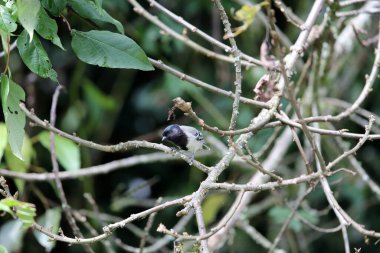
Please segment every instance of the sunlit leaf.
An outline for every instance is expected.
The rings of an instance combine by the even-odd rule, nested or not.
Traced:
[[[115,68],[137,69],[142,70],[154,70],[143,50],[131,39],[124,35],[119,34],[106,31],[96,31],[82,32],[74,30],[72,32],[72,47],[79,59],[89,64],[97,65],[102,67]]]
[[[49,228],[51,232],[55,234],[58,232],[61,219],[61,209],[59,208],[53,208],[48,210],[42,215],[37,219],[37,223],[45,227]],[[44,247],[46,252],[50,252],[54,247],[56,243],[56,241],[52,241],[50,238],[43,234],[35,230],[34,229],[33,233],[40,245]]]
[[[22,88],[4,75],[1,76],[2,86],[2,90],[3,112],[5,119],[7,129],[8,133],[8,142],[10,145],[13,154],[19,158],[19,159],[23,159],[21,150],[22,150],[23,141],[25,133],[24,128],[26,120],[25,117],[25,113],[19,108],[19,103],[25,100],[25,94]],[[5,86],[9,85],[9,91],[8,96],[5,96],[6,92]],[[3,104],[5,99],[5,105]]]
[[[67,4],[67,0],[41,0],[41,2],[44,8],[46,8],[51,14],[55,16],[59,16],[66,6]]]
[[[15,31],[17,29],[16,18],[11,14],[11,10],[5,6],[1,5],[0,6],[0,29],[7,33],[11,33]]]
[[[31,71],[44,78],[49,78],[52,80],[57,82],[57,75],[56,71],[52,67],[51,62],[49,58],[38,37],[36,35],[30,43],[28,43],[29,37],[28,35],[24,30],[19,36],[17,40],[17,47],[19,51],[21,57],[23,61]]]
[[[119,32],[123,34],[124,32],[124,28],[122,24],[118,21],[110,16],[102,7],[102,2],[98,0],[99,1],[83,0],[68,0],[68,3],[73,9],[76,12],[81,16],[85,18],[92,19],[90,20],[104,22],[113,24]]]
[[[203,202],[202,207],[203,211],[204,221],[206,225],[210,224],[215,221],[217,215],[219,211],[225,204],[227,197],[227,195],[221,194],[215,194],[210,196]]]
[[[9,214],[13,214],[13,213],[10,207],[7,205],[1,202],[0,203],[0,211],[5,212]]]
[[[38,17],[38,13],[40,9],[40,1],[38,0],[17,0],[17,12],[18,18],[21,24],[25,29],[29,35],[30,41],[31,42],[33,38],[33,33],[35,28],[37,24]]]
[[[25,202],[9,197],[1,200],[0,203],[11,208],[13,208],[13,210],[16,210],[16,214],[17,218],[21,220],[23,224],[23,227],[26,228],[30,227],[34,222],[34,218],[36,215],[36,209],[34,205],[34,204],[29,203]]]
[[[55,135],[55,149],[57,158],[59,162],[64,168],[65,170],[72,171],[80,169],[81,162],[80,157],[80,150],[78,146],[72,141],[57,135]],[[47,131],[42,131],[38,136],[38,138],[41,143],[46,149],[50,150],[50,133]]]
[[[262,3],[254,5],[243,5],[240,9],[235,12],[234,19],[238,21],[243,22],[243,25],[232,29],[233,34],[232,35],[226,34],[224,35],[223,39],[228,39],[229,36],[235,37],[237,36],[246,30],[253,22],[255,18],[257,13],[262,7],[263,6],[268,5],[268,2],[262,2]]]
[[[55,20],[49,17],[49,16],[43,8],[41,8],[39,12],[39,15],[38,22],[35,29],[38,34],[45,39],[52,41],[52,43],[64,50],[64,49],[61,43],[60,39],[57,34],[58,30],[58,28],[57,24]]]
[[[32,158],[34,154],[34,152],[32,144],[29,138],[25,135],[21,152],[23,159],[23,160],[20,159],[14,155],[8,147],[5,150],[5,158],[7,166],[10,170],[20,172],[26,172],[30,166]],[[15,182],[19,192],[23,192],[25,181],[19,179],[15,179]]]

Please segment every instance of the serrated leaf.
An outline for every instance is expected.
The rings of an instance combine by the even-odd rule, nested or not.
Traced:
[[[70,171],[74,171],[80,169],[81,162],[80,159],[80,151],[78,146],[72,141],[57,135],[55,137],[55,149],[57,158],[59,162],[64,168],[65,170]],[[46,149],[50,150],[50,133],[47,131],[42,131],[38,136],[38,138],[41,143]]]
[[[38,17],[38,13],[40,9],[40,1],[38,0],[17,0],[17,13],[19,21],[21,24],[29,34],[30,42],[32,41],[33,37],[33,33],[35,28],[37,24]]]
[[[67,0],[42,0],[41,2],[44,8],[46,8],[51,14],[55,16],[59,16],[66,6],[67,4]]]
[[[60,39],[57,34],[58,30],[58,28],[57,24],[55,20],[49,17],[49,16],[43,8],[41,8],[39,12],[39,15],[37,24],[35,29],[38,34],[45,39],[52,41],[52,43],[64,50],[64,49],[61,43]]]
[[[110,16],[101,6],[102,2],[101,1],[93,2],[95,1],[85,0],[68,0],[68,3],[73,9],[76,12],[81,16],[85,18],[92,19],[90,20],[104,22],[113,24],[120,33],[124,34],[124,28],[122,24],[118,21]]]
[[[219,211],[224,205],[226,201],[227,196],[223,194],[217,194],[209,196],[203,203],[202,206],[203,211],[204,221],[206,225],[210,224],[215,221],[217,215]]]
[[[0,29],[7,33],[11,33],[15,31],[17,28],[16,20],[14,16],[12,16],[11,11],[10,9],[2,5],[0,5]]]
[[[97,65],[102,67],[115,68],[137,69],[146,71],[154,69],[144,52],[133,40],[124,35],[119,34],[106,31],[95,31],[83,32],[72,30],[72,36],[73,36],[71,45],[78,58],[89,64]]]
[[[8,142],[10,145],[13,154],[20,159],[23,159],[22,154],[22,147],[25,133],[24,128],[26,120],[25,117],[25,113],[20,109],[19,104],[20,102],[25,100],[25,94],[23,89],[18,85],[3,75],[1,78],[2,82],[2,88],[7,82],[9,85],[9,92],[5,99],[6,103],[3,107],[3,111],[5,119],[7,129],[8,133]],[[4,102],[3,88],[2,91],[2,98]]]
[[[7,139],[8,141],[7,133],[7,129],[5,124],[1,123],[0,124],[0,162],[1,162],[5,149],[7,145]]]
[[[58,232],[61,219],[61,209],[59,208],[55,208],[47,210],[44,215],[42,215],[37,219],[37,223],[41,225],[50,229],[52,233],[56,234]],[[34,235],[39,243],[40,245],[44,247],[46,252],[50,252],[54,247],[56,243],[56,241],[52,241],[50,238],[43,234],[35,230],[33,230]]]
[[[28,44],[29,37],[25,29],[19,36],[17,40],[17,47],[19,51],[21,57],[26,66],[33,72],[40,76],[44,78],[49,78],[57,83],[57,75],[56,71],[52,67],[51,62],[46,52],[37,36],[34,36],[33,40]]]

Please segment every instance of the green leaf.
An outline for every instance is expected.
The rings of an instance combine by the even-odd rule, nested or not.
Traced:
[[[102,2],[104,1],[100,0],[90,0],[93,1],[97,6],[101,7],[102,6]]]
[[[118,21],[110,16],[101,6],[102,3],[98,1],[96,2],[88,0],[68,0],[68,3],[73,9],[76,12],[81,16],[85,18],[87,18],[97,22],[99,21],[113,24],[120,33],[124,34],[124,28],[122,24]]]
[[[25,113],[19,108],[19,103],[25,100],[25,94],[22,88],[11,80],[4,76],[1,77],[2,83],[2,99],[6,101],[5,107],[3,104],[3,111],[8,132],[8,142],[10,145],[13,154],[20,159],[23,159],[22,154],[22,149],[23,141],[25,133],[24,128],[26,120],[25,117]],[[7,82],[9,85],[9,93],[6,99],[4,99],[3,94],[3,87]]]
[[[275,223],[279,224],[283,224],[288,217],[291,213],[291,209],[284,207],[274,207],[270,209],[269,214],[272,219]],[[302,228],[302,223],[297,218],[293,217],[289,224],[289,227],[294,231],[299,233]]]
[[[17,28],[16,19],[13,15],[12,17],[11,11],[10,9],[2,5],[0,5],[0,29],[7,33],[11,33],[15,31]]]
[[[219,211],[224,205],[226,201],[227,196],[223,194],[216,194],[210,196],[206,199],[202,205],[202,209],[205,211],[203,213],[204,217],[204,221],[206,225],[208,225],[215,221],[217,215]]]
[[[6,109],[8,94],[9,96],[9,80],[7,75],[3,74],[2,73],[0,78],[1,80],[1,96],[2,104],[3,112],[5,107]]]
[[[21,24],[25,29],[28,33],[30,38],[30,42],[32,41],[33,37],[33,33],[35,28],[37,24],[38,17],[38,13],[40,9],[40,1],[38,0],[17,0],[17,12],[18,18]]]
[[[42,0],[41,2],[44,8],[46,8],[51,14],[55,16],[59,16],[62,12],[66,6],[67,4],[67,0]]]
[[[2,245],[0,245],[0,253],[8,253],[8,250]]]
[[[1,203],[2,203],[8,206],[9,207],[14,207],[18,205],[19,205],[19,201],[18,200],[14,198],[8,197],[9,198],[2,199],[0,202]]]
[[[13,214],[13,213],[10,207],[7,205],[1,202],[0,203],[0,211],[5,212],[9,214]]]
[[[19,36],[17,40],[17,47],[19,51],[21,57],[23,61],[31,71],[44,78],[49,78],[57,83],[57,75],[56,71],[52,67],[52,65],[50,60],[40,41],[36,35],[30,43],[28,43],[28,35],[24,30]]]
[[[8,141],[7,133],[7,129],[5,124],[1,123],[0,124],[0,163],[3,156],[5,149],[7,145],[7,139]]]
[[[0,244],[4,246],[9,252],[18,252],[21,248],[23,244],[23,239],[22,241],[23,236],[25,233],[25,229],[22,229],[22,225],[23,225],[22,221],[18,220],[10,220],[2,225],[0,229]]]
[[[52,233],[56,234],[58,232],[61,219],[61,209],[59,208],[55,208],[47,210],[44,215],[42,215],[37,219],[37,223],[41,225],[50,229]],[[44,247],[46,252],[50,252],[54,247],[56,243],[56,241],[50,239],[50,238],[43,234],[35,230],[33,230],[34,235],[39,243],[40,245]]]
[[[72,30],[72,36],[73,36],[71,45],[78,58],[87,63],[104,67],[115,68],[137,69],[146,71],[154,69],[144,52],[133,40],[124,35],[114,33],[106,31],[95,31],[83,32]]]
[[[243,5],[239,10],[235,12],[235,14],[234,18],[239,21],[243,22],[243,25],[235,28],[232,28],[233,33],[233,37],[234,37],[245,31],[253,22],[255,18],[257,13],[264,6],[269,4],[266,1],[252,6],[248,5]],[[223,39],[227,39],[230,35],[226,34],[223,37]]]
[[[83,88],[84,94],[86,98],[86,101],[88,101],[89,107],[94,109],[94,114],[101,116],[103,110],[107,110],[111,111],[115,109],[117,105],[115,100],[113,96],[108,96],[105,94],[90,81],[88,80],[84,80],[83,84]]]
[[[9,169],[13,171],[22,172],[26,172],[30,166],[33,155],[34,157],[34,152],[32,144],[29,138],[25,135],[21,152],[22,154],[23,160],[20,159],[13,154],[10,149],[9,146],[5,149],[5,157],[6,163]],[[15,182],[19,192],[23,192],[25,181],[16,178]]]
[[[70,171],[74,171],[80,169],[81,162],[80,159],[80,151],[78,146],[72,141],[57,135],[55,135],[55,147],[56,155],[58,160],[65,170]],[[38,136],[40,142],[46,149],[50,150],[50,133],[47,131],[42,131]]]
[[[58,30],[58,28],[57,24],[55,20],[49,17],[49,16],[43,8],[41,8],[39,12],[39,16],[37,25],[35,30],[39,35],[45,39],[52,41],[52,43],[64,50],[64,49],[61,43],[60,39],[57,34]]]
[[[298,215],[299,213],[300,215],[311,223],[315,225],[316,224],[318,224],[319,220],[319,216],[318,211],[317,211],[313,209],[308,209],[310,210],[302,210],[298,211]]]
[[[36,209],[34,205],[34,204],[29,203],[25,202],[9,197],[1,200],[0,203],[11,208],[15,208],[16,210],[16,215],[23,223],[23,227],[26,228],[30,227],[34,222],[34,218],[36,215]]]

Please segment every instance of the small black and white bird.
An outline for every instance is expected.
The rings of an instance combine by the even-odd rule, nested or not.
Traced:
[[[163,135],[162,142],[169,142],[173,144],[183,150],[188,151],[192,153],[191,160],[193,160],[196,152],[202,149],[210,149],[206,145],[202,133],[193,127],[181,125],[173,124],[165,128],[162,135]]]

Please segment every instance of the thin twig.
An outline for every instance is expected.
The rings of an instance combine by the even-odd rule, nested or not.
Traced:
[[[133,10],[140,15],[144,16],[147,20],[154,24],[161,29],[167,34],[171,36],[177,40],[182,42],[191,48],[195,51],[203,54],[208,57],[232,63],[234,63],[234,58],[227,56],[219,54],[203,47],[186,36],[176,32],[157,18],[151,14],[140,5],[137,1],[133,0],[126,0],[134,7]],[[242,61],[243,66],[251,67],[257,64],[261,65],[261,61],[255,60],[255,63],[247,61]]]
[[[294,216],[299,207],[301,203],[310,192],[311,192],[313,188],[311,187],[309,187],[305,192],[298,197],[290,213],[284,222],[279,232],[273,242],[268,252],[269,253],[273,253],[281,239],[290,222]]]
[[[380,9],[362,9],[358,10],[354,10],[341,12],[337,12],[336,15],[337,17],[341,17],[356,16],[360,14],[376,14],[380,13]]]
[[[75,135],[72,135],[65,132],[52,126],[48,121],[44,121],[39,118],[32,112],[27,109],[26,108],[24,103],[20,103],[20,108],[25,112],[26,116],[39,126],[61,136],[71,140],[81,145],[97,150],[107,152],[117,152],[126,151],[139,148],[147,148],[159,150],[164,152],[169,153],[181,158],[190,164],[190,163],[199,169],[207,173],[210,169],[208,167],[197,161],[193,160],[182,152],[177,152],[170,148],[164,145],[155,143],[151,143],[146,141],[130,141],[113,145],[103,145],[92,142],[81,138]]]
[[[17,40],[15,40],[10,46],[8,51],[8,49],[0,52],[0,58],[4,57],[7,53],[11,52],[12,50],[16,48],[17,44]]]
[[[297,15],[293,13],[293,11],[280,0],[274,0],[274,3],[277,7],[285,16],[287,20],[288,21],[295,26],[301,29],[302,29],[303,23],[304,23],[302,19],[297,16]]]
[[[178,77],[179,79],[190,82],[196,86],[204,89],[214,93],[220,95],[234,99],[235,99],[235,94],[231,91],[227,91],[207,83],[188,75],[183,73],[163,63],[162,61],[149,58],[149,61],[156,67],[174,75]],[[264,108],[268,108],[271,106],[270,105],[264,102],[259,101],[251,99],[245,97],[241,97],[240,102],[251,105],[258,106]]]
[[[232,32],[231,25],[228,18],[223,6],[219,0],[213,0],[214,3],[218,11],[226,33],[232,49],[231,52],[234,58],[235,76],[235,83],[234,81],[235,89],[235,96],[234,101],[232,107],[232,113],[229,128],[229,130],[234,130],[236,126],[237,118],[239,113],[240,97],[242,90],[241,85],[242,81],[241,68],[242,63],[240,57],[241,59],[241,54],[238,48]]]
[[[370,131],[372,127],[374,121],[374,117],[372,116],[370,116],[368,125],[366,127],[364,137],[360,139],[358,143],[353,148],[348,151],[345,151],[342,155],[338,157],[333,161],[329,163],[326,167],[327,170],[329,170],[342,160],[351,155],[355,153],[362,147],[367,140],[368,140]]]
[[[59,174],[59,167],[56,156],[55,149],[55,136],[53,132],[50,132],[50,148],[51,160],[53,168],[54,177],[62,207],[66,218],[69,223],[71,228],[73,232],[76,237],[84,237],[80,230],[72,214],[70,205],[69,205],[63,189],[63,186],[58,174]],[[50,113],[50,124],[53,128],[55,126],[56,116],[56,109],[60,92],[63,87],[59,84],[54,91]],[[84,246],[86,252],[90,252],[95,253],[89,245]]]
[[[127,224],[133,221],[144,218],[152,213],[160,211],[169,207],[178,205],[182,205],[191,200],[191,195],[189,195],[184,197],[169,201],[146,210],[136,214],[132,214],[127,218],[121,221],[116,222],[108,225],[103,228],[104,233],[98,235],[93,237],[85,238],[72,238],[62,235],[58,235],[53,233],[49,230],[36,223],[34,223],[32,227],[37,230],[46,235],[53,240],[59,241],[71,244],[87,244],[96,242],[107,238],[112,235],[114,230],[122,228]]]
[[[241,229],[251,237],[256,243],[260,245],[266,249],[269,249],[271,246],[273,244],[258,231],[246,221],[241,221],[237,223],[237,227]],[[276,253],[276,252],[280,253],[285,251],[281,249],[275,249],[274,252]]]
[[[149,215],[148,220],[145,227],[144,228],[144,234],[142,238],[141,237],[140,246],[140,253],[143,253],[146,241],[149,234],[149,232],[153,225],[153,223],[157,213],[156,212]],[[158,198],[156,202],[156,205],[161,203],[162,202],[162,198]]]
[[[228,53],[232,52],[232,48],[214,38],[188,22],[181,17],[175,14],[156,1],[154,0],[148,0],[151,6],[156,8],[167,15],[167,16],[171,18],[179,24],[183,25],[185,27],[190,31],[198,35],[207,41],[211,44],[216,46],[222,49],[226,52]],[[241,52],[241,57],[247,61],[250,62],[260,65],[262,65],[262,62],[248,55]]]

